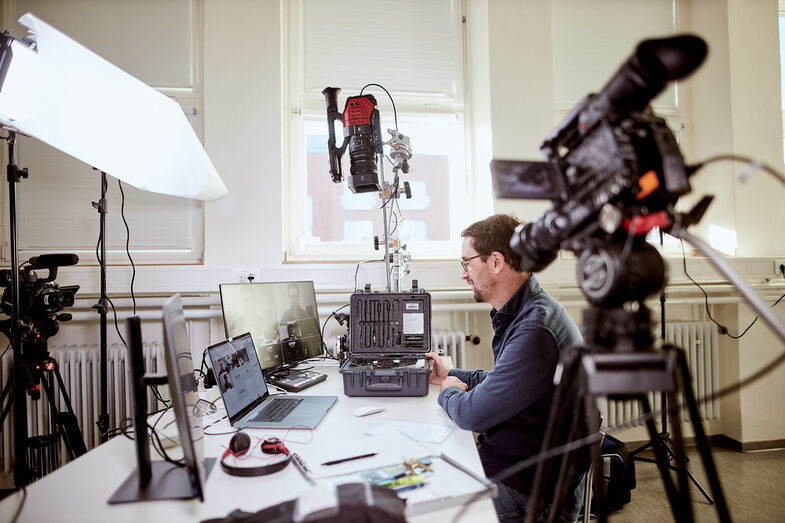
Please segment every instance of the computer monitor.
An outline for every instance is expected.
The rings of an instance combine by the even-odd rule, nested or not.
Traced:
[[[165,338],[166,375],[151,375],[144,372],[142,350],[141,321],[137,315],[126,320],[128,337],[129,365],[131,383],[133,418],[136,438],[138,466],[108,500],[110,504],[140,501],[199,498],[204,501],[204,481],[216,459],[204,459],[204,431],[197,404],[199,400],[190,346],[181,298],[177,293],[163,304],[163,319]],[[145,396],[147,385],[168,383],[185,464],[183,467],[161,460],[151,460],[147,427],[147,408]]]
[[[219,285],[220,291],[226,337],[232,338],[250,331],[263,370],[282,368],[324,353],[313,281],[287,281],[282,282],[236,283]]]

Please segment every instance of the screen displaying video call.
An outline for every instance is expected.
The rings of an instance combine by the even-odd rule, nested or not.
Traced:
[[[314,286],[312,281],[298,281],[296,282],[273,282],[220,284],[220,290],[226,337],[234,337],[247,332],[251,333],[260,362],[263,369],[271,369],[322,354],[322,346]]]

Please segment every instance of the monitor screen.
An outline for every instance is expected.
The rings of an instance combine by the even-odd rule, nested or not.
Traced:
[[[266,370],[293,363],[322,354],[322,343],[313,281],[298,281],[296,282],[273,282],[220,284],[220,290],[226,337],[232,338],[250,331],[262,368]]]
[[[204,430],[197,403],[199,399],[190,344],[180,294],[175,294],[164,303],[163,311],[166,351],[165,350],[169,386],[183,452],[194,494],[203,499],[203,484],[205,477],[203,466],[204,452]]]

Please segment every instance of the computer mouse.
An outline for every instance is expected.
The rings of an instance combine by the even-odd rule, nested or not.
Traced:
[[[358,408],[353,411],[353,415],[360,417],[382,412],[386,409],[378,406],[369,405],[367,406],[363,406]]]

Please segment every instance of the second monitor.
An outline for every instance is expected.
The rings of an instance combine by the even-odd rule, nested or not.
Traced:
[[[323,348],[313,281],[290,281],[286,282],[269,282],[220,284],[220,291],[224,323],[227,339],[248,332],[252,335],[262,368],[270,374],[278,370],[286,369],[299,362],[323,354]],[[305,377],[300,375],[297,390],[305,388]],[[296,379],[290,375],[288,382]],[[278,383],[286,388],[286,382]]]

